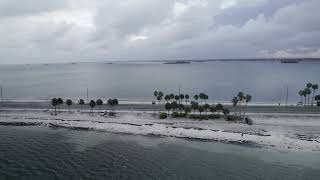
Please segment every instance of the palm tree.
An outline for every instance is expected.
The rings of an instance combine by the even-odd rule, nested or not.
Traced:
[[[244,98],[244,93],[243,92],[239,92],[237,96],[239,101],[238,104],[239,102],[239,108],[240,118],[241,116],[241,103],[243,102]]]
[[[185,97],[186,101],[186,105],[187,105],[189,98],[190,98],[188,94],[186,94]]]
[[[191,101],[191,108],[192,108],[194,112],[194,114],[195,116],[195,112],[198,108],[198,102],[192,101]]]
[[[302,98],[304,93],[303,90],[301,90],[297,93],[299,94],[301,99],[301,103],[303,104],[303,98]]]
[[[237,106],[239,101],[237,97],[234,97],[232,100],[233,107],[234,113],[235,116],[236,114],[236,106]]]
[[[155,103],[156,105],[155,101],[152,101],[153,110],[154,110],[153,115],[155,118]]]
[[[199,96],[201,104],[202,104],[202,100],[204,100],[205,96],[205,94],[204,93],[200,93]]]
[[[216,109],[214,105],[211,105],[210,107],[210,111],[213,115],[215,111],[216,113]]]
[[[315,99],[317,102],[317,107],[319,105],[320,101],[320,95],[316,95],[315,98]]]
[[[93,113],[93,109],[96,105],[96,102],[93,100],[91,100],[89,104],[91,108],[91,113]]]
[[[170,95],[165,95],[165,99],[167,103],[170,101]]]
[[[51,101],[52,106],[54,106],[55,110],[55,115],[57,115],[56,111],[56,107],[58,104],[58,102],[56,98],[53,98]]]
[[[224,111],[222,110],[224,109],[222,103],[221,105],[220,103],[216,105],[216,108],[215,108],[218,113],[218,115],[220,115],[220,111]]]
[[[113,99],[112,102],[113,106],[117,106],[118,106],[119,102],[118,99]],[[116,108],[114,107],[114,113],[116,113]]]
[[[115,106],[117,106],[119,104],[118,99],[113,99],[112,102],[113,106]],[[114,113],[115,115],[116,111],[115,107],[114,108]]]
[[[179,101],[180,97],[179,95],[175,95],[174,99],[177,101]]]
[[[159,91],[154,91],[154,98],[156,99],[159,93],[157,92]]]
[[[308,83],[306,84],[306,89],[309,89],[309,90],[307,90],[307,95],[308,95],[308,105],[310,105],[310,95],[311,95],[311,88],[312,88],[312,83]],[[309,93],[310,92],[310,94]],[[310,90],[310,91],[309,91]]]
[[[206,104],[203,105],[204,110],[205,110],[206,115],[207,117],[207,112],[210,107],[210,105],[206,103]]]
[[[175,111],[178,107],[178,103],[175,101],[174,100],[171,104],[171,106],[173,110],[174,113]]]
[[[301,91],[303,92],[304,100],[304,106],[308,105],[307,104],[307,100],[306,96],[307,98],[307,94],[306,90]]]
[[[73,103],[71,99],[67,99],[69,100],[66,100],[66,105],[68,106],[69,110],[70,113],[70,107]]]
[[[170,115],[170,111],[172,107],[171,103],[168,103],[168,101],[165,105],[165,109],[166,109],[168,113],[168,117]]]
[[[108,99],[107,103],[110,108],[110,111],[112,111],[113,101],[112,99]]]
[[[63,105],[64,102],[62,98],[58,98],[57,101],[58,109],[60,109],[60,105]]]
[[[180,105],[184,99],[184,94],[180,94]]]
[[[204,94],[203,98],[205,102],[205,104],[206,104],[209,97],[208,95]]]
[[[190,106],[186,106],[184,109],[184,111],[186,116],[187,118],[187,116],[191,111],[191,110]]]
[[[318,88],[319,90],[319,88],[318,84],[313,84],[312,87],[313,91],[312,102],[312,107],[314,104],[315,92]]]
[[[80,99],[79,102],[80,108],[82,113],[82,107],[85,103],[83,99]]]
[[[194,98],[196,101],[197,102],[199,98],[199,95],[194,95]]]
[[[178,104],[179,112],[181,115],[181,111],[184,110],[184,105],[182,104]]]
[[[175,97],[175,95],[171,93],[170,96],[171,104],[172,102]]]
[[[200,105],[198,108],[198,110],[200,114],[201,117],[201,113],[204,112],[204,107]]]
[[[252,96],[248,94],[247,94],[245,98],[245,102],[246,104],[245,105],[247,110],[247,104],[252,101]],[[245,110],[244,112],[244,118],[245,116]]]
[[[310,101],[311,89],[307,88],[305,90],[306,95],[307,93],[308,99],[308,105],[310,105]]]
[[[161,91],[159,91],[158,93],[158,97],[159,96],[163,97],[164,95],[165,94]]]
[[[157,96],[157,101],[158,99],[159,104],[161,104],[162,96]]]
[[[100,111],[100,108],[103,104],[103,100],[99,99],[96,101],[96,103],[99,108]]]

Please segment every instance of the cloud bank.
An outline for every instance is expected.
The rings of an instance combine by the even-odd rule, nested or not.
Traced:
[[[23,2],[16,0],[0,0],[0,63],[44,63],[84,61],[150,60],[179,59],[238,58],[279,58],[320,57],[320,12],[318,8],[320,4],[320,0],[257,0],[123,0],[119,1],[111,0],[100,1],[96,0],[58,0],[54,1],[30,0]]]

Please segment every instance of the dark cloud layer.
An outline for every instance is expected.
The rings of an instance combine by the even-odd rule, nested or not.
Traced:
[[[61,0],[51,1],[31,0],[24,4],[17,0],[0,0],[0,63],[36,63],[82,61],[123,60],[186,59],[213,58],[300,57],[320,57],[320,12],[318,8],[320,4],[320,0],[209,0],[123,0],[119,1],[111,0],[102,1],[94,0]]]

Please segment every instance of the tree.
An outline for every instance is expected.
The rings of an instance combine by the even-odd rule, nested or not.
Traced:
[[[315,99],[317,102],[317,107],[320,102],[320,95],[316,95],[315,98]]]
[[[303,90],[304,102],[304,106],[308,105],[307,104],[307,94],[306,90]]]
[[[93,109],[96,105],[96,102],[93,100],[91,100],[89,104],[91,109],[91,113],[93,113]]]
[[[206,103],[206,104],[203,105],[203,107],[205,111],[205,112],[207,116],[207,112],[210,107],[210,105]]]
[[[313,91],[312,100],[312,107],[314,105],[315,93],[316,90],[320,88],[319,87],[318,84],[313,84],[312,87]]]
[[[155,101],[152,101],[153,110],[154,110],[153,115],[155,118],[155,103],[156,105]]]
[[[157,98],[159,93],[157,92],[159,91],[154,91],[154,98]]]
[[[199,97],[199,95],[194,95],[194,98],[196,102],[198,101]]]
[[[308,98],[308,105],[310,105],[310,99],[311,89],[307,88],[306,87],[305,92]]]
[[[171,103],[167,102],[165,105],[165,109],[167,110],[168,114],[169,117],[170,111],[172,107]]]
[[[187,116],[191,111],[191,110],[190,106],[185,106],[184,111]]]
[[[297,93],[299,94],[301,99],[301,103],[304,104],[303,101],[303,94],[304,94],[303,90],[301,90]]]
[[[80,108],[82,112],[82,107],[85,103],[83,99],[80,99],[79,102]]]
[[[244,93],[243,92],[239,92],[237,96],[238,98],[239,108],[240,118],[241,116],[241,105],[244,99]]]
[[[203,113],[204,111],[204,107],[200,105],[198,108],[198,110],[201,116],[202,111]]]
[[[158,93],[158,97],[159,96],[163,97],[164,95],[165,94],[161,91],[159,91]]]
[[[202,103],[202,102],[205,98],[205,94],[204,93],[200,93],[199,95],[200,101],[201,99],[201,105]]]
[[[171,104],[171,106],[174,112],[178,107],[178,103],[175,101],[174,100]]]
[[[159,103],[160,104],[161,104],[162,96],[159,96],[158,94],[157,99]]]
[[[189,98],[190,98],[188,94],[186,94],[185,96],[186,102],[185,100],[186,104],[187,105]]]
[[[180,97],[179,95],[175,95],[174,99],[177,101],[179,101]]]
[[[171,104],[172,102],[175,97],[175,95],[171,93],[170,96]]]
[[[108,99],[107,103],[110,108],[110,111],[112,111],[113,101],[112,99]]]
[[[69,100],[66,100],[66,104],[68,107],[70,113],[70,107],[73,103],[71,99],[67,99]]]
[[[165,99],[167,103],[169,102],[171,98],[170,99],[170,95],[165,95]]]
[[[56,98],[53,98],[51,101],[52,106],[54,106],[55,110],[55,115],[57,115],[56,111],[56,107],[58,104],[58,102]]]
[[[213,115],[216,111],[216,109],[214,105],[211,105],[209,111],[210,109],[210,111]]]
[[[209,97],[208,95],[204,94],[203,98],[205,102],[205,104],[206,104]]]
[[[118,99],[114,99],[113,98],[112,103],[114,107],[114,113],[116,113],[115,106],[119,105],[118,104]]]
[[[230,110],[228,109],[223,109],[223,114],[225,115],[229,115],[230,114]]]
[[[239,101],[237,97],[235,97],[232,99],[232,103],[234,114],[235,116],[236,114],[236,108],[238,104]]]
[[[58,109],[60,109],[60,105],[63,105],[64,102],[62,98],[58,98],[57,101],[58,105],[57,103],[58,107]]]
[[[103,100],[99,99],[96,101],[96,104],[99,108],[100,111],[100,108],[103,104]]]
[[[182,104],[178,104],[179,112],[181,115],[181,111],[184,110],[184,105]]]
[[[245,102],[246,104],[245,105],[247,110],[247,104],[252,101],[252,96],[248,94],[245,96]],[[244,112],[244,118],[245,116],[245,110]]]
[[[222,103],[221,105],[220,103],[216,105],[216,108],[215,108],[218,113],[219,116],[220,112],[220,111],[224,111],[222,110],[224,109]]]
[[[184,99],[184,94],[180,94],[180,105]]]
[[[198,102],[192,101],[191,101],[191,108],[192,108],[194,112],[194,114],[195,116],[195,112],[198,108]]]

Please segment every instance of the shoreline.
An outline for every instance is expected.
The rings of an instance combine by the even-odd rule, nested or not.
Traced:
[[[254,113],[249,114],[255,124],[251,126],[244,124],[226,121],[221,119],[215,120],[192,120],[183,118],[179,119],[170,119],[161,120],[152,116],[152,112],[134,111],[120,111],[116,118],[109,117],[107,118],[100,116],[96,111],[93,116],[86,112],[81,113],[73,110],[70,114],[66,108],[56,116],[49,115],[53,110],[39,109],[0,109],[0,126],[42,126],[54,128],[65,128],[79,130],[88,130],[109,132],[114,133],[163,137],[172,137],[200,141],[213,141],[231,144],[236,144],[256,147],[269,148],[274,148],[282,150],[287,150],[310,151],[320,152],[320,114],[298,114],[280,113],[276,114]]]

